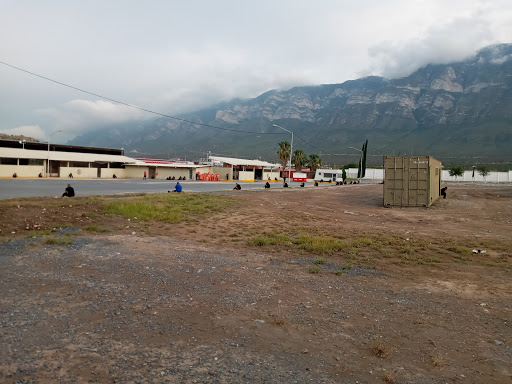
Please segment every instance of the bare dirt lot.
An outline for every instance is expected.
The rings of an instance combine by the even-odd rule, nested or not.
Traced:
[[[382,185],[356,185],[352,186],[238,193],[217,196],[228,201],[230,207],[175,224],[104,214],[103,200],[92,198],[62,199],[19,199],[0,202],[0,383],[11,383],[417,383],[512,383],[512,186],[450,186],[448,197],[429,208],[382,208]]]

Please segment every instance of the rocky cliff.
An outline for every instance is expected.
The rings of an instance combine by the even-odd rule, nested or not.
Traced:
[[[102,133],[96,140],[148,153],[195,156],[208,150],[230,155],[275,157],[277,142],[290,137],[272,126],[277,124],[294,131],[297,137],[294,146],[308,153],[346,153],[349,146],[360,146],[364,139],[370,139],[369,149],[382,147],[381,154],[425,154],[445,158],[471,159],[475,157],[510,158],[512,151],[512,43],[487,47],[478,52],[475,56],[464,61],[445,65],[429,65],[403,78],[390,80],[379,77],[367,77],[339,84],[299,87],[281,91],[271,91],[249,100],[239,100],[182,117],[205,124],[224,128],[255,132],[251,134],[214,129],[168,119],[157,119],[130,127],[115,127]],[[97,145],[89,134],[73,141],[84,145]]]

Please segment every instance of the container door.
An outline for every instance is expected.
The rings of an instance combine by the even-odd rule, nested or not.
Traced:
[[[408,206],[428,206],[428,171],[429,167],[428,160],[423,157],[410,157],[408,164]]]

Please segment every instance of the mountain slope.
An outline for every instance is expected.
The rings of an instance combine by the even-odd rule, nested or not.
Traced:
[[[200,158],[207,151],[237,156],[261,156],[274,159],[278,141],[290,139],[291,135],[271,125],[278,124],[296,133],[294,148],[300,148],[309,153],[348,153],[350,145],[359,147],[367,137],[370,141],[369,149],[381,147],[379,154],[429,154],[443,159],[460,158],[459,163],[473,162],[472,157],[489,157],[495,159],[510,159],[512,144],[512,44],[502,44],[484,48],[473,57],[461,62],[444,65],[429,65],[404,78],[389,80],[379,77],[368,77],[337,84],[293,88],[285,91],[271,91],[249,100],[240,100],[181,116],[185,119],[223,128],[255,132],[250,134],[210,128],[164,118],[115,127],[76,138],[72,143],[84,145],[97,145],[101,143],[149,154]],[[330,156],[328,162],[338,162],[336,156]]]

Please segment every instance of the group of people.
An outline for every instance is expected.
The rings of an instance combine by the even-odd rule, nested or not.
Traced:
[[[165,179],[167,180],[176,180],[176,179],[175,176],[170,176]],[[186,177],[185,176],[181,177],[181,175],[177,180],[186,180]]]

